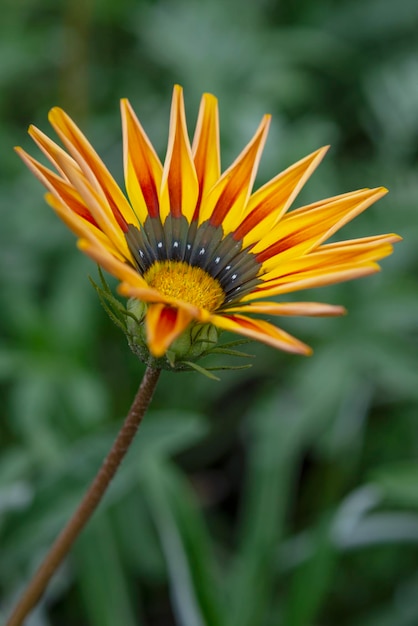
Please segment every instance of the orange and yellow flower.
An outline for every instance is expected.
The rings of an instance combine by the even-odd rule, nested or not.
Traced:
[[[394,233],[334,243],[325,243],[335,232],[385,194],[386,188],[364,189],[329,198],[288,212],[300,190],[325,155],[327,148],[322,148],[302,159],[253,192],[254,181],[270,123],[270,116],[264,116],[253,138],[230,167],[221,174],[217,99],[211,94],[203,94],[192,145],[187,132],[182,89],[174,86],[168,146],[163,166],[128,101],[121,100],[124,172],[127,196],[123,193],[96,152],[66,113],[57,107],[51,110],[49,120],[64,146],[64,150],[33,125],[28,131],[57,171],[50,170],[18,147],[19,154],[48,190],[47,201],[79,239],[79,248],[121,281],[118,289],[122,295],[146,302],[146,341],[152,355],[160,358],[191,323],[208,323],[290,352],[310,354],[309,347],[264,319],[252,318],[253,313],[274,316],[330,316],[343,314],[343,307],[313,302],[275,302],[268,299],[291,292],[361,277],[379,271],[378,261],[392,252],[392,244],[400,239]]]

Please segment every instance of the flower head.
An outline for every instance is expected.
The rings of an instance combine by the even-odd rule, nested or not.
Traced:
[[[145,341],[153,357],[162,357],[189,326],[207,324],[252,338],[286,351],[309,354],[310,348],[271,323],[251,315],[286,316],[292,315],[329,316],[343,314],[343,307],[311,302],[276,302],[268,299],[287,293],[361,277],[379,271],[377,261],[390,254],[398,236],[389,234],[334,243],[325,243],[336,231],[386,193],[384,188],[357,190],[288,211],[301,188],[323,158],[327,148],[322,148],[302,159],[253,192],[253,185],[270,122],[269,115],[263,118],[253,138],[229,168],[221,174],[217,99],[209,94],[203,94],[193,141],[190,145],[186,124],[182,88],[174,86],[167,153],[163,166],[128,101],[121,100],[124,172],[127,195],[123,193],[96,152],[66,113],[58,108],[51,109],[49,120],[66,149],[61,148],[37,128],[30,126],[29,133],[54,166],[54,172],[17,147],[19,154],[48,190],[46,200],[77,236],[79,248],[121,281],[119,288],[120,294],[144,302]]]

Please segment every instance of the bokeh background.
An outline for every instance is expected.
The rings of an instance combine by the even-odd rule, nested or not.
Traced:
[[[49,132],[46,113],[52,105],[62,105],[85,131],[118,180],[122,181],[119,97],[128,96],[159,152],[164,157],[172,84],[184,85],[189,126],[192,132],[202,91],[214,92],[220,100],[223,165],[227,166],[250,138],[265,111],[274,115],[257,185],[325,143],[333,148],[298,199],[300,204],[358,188],[386,185],[391,193],[343,230],[343,237],[398,231],[405,239],[384,263],[381,275],[304,294],[303,298],[345,304],[350,314],[342,319],[284,319],[284,327],[315,347],[313,358],[290,356],[256,344],[245,347],[255,355],[250,369],[222,373],[218,383],[196,374],[164,374],[152,407],[129,455],[102,506],[53,581],[27,626],[416,626],[418,622],[418,339],[418,6],[415,0],[281,0],[95,0],[2,0],[0,22],[0,532],[0,613],[3,617],[91,479],[124,416],[145,368],[129,351],[124,336],[107,319],[87,278],[97,278],[96,267],[76,250],[73,237],[42,200],[43,190],[11,150],[16,143],[36,152],[25,132],[30,122]]]

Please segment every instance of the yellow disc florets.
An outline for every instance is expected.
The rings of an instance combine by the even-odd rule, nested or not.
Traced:
[[[214,311],[224,302],[225,294],[219,282],[200,267],[192,266],[185,262],[181,261],[156,261],[145,273],[144,278],[151,287],[157,290],[164,295],[178,299],[209,311]]]

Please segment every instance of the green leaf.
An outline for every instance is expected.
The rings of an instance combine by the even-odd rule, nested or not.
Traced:
[[[150,462],[146,476],[146,485],[147,495],[159,534],[166,559],[175,612],[182,626],[221,626],[225,624],[223,614],[219,584],[220,576],[213,561],[213,548],[197,505],[187,484],[178,471],[170,464],[155,457]]]
[[[312,536],[312,554],[296,571],[290,578],[290,584],[286,599],[283,621],[286,626],[308,626],[315,623],[318,612],[333,582],[332,578],[337,558],[336,548],[332,540],[331,525],[329,519],[325,519],[316,529]]]
[[[247,417],[250,426],[248,471],[243,497],[243,506],[241,526],[241,539],[233,565],[228,586],[230,594],[228,606],[228,626],[258,626],[267,612],[276,569],[275,556],[283,530],[284,516],[296,466],[297,443],[299,442],[298,429],[288,423],[285,427],[284,417],[287,413],[284,402],[278,402],[273,399],[261,406]]]
[[[417,510],[418,506],[418,462],[413,461],[407,462],[400,462],[389,465],[376,470],[371,474],[371,479],[382,491],[384,497],[387,502],[395,505],[411,507]]]
[[[93,520],[78,540],[74,553],[78,572],[78,585],[81,590],[91,626],[114,626],[119,623],[125,626],[141,626],[142,621],[137,621],[133,608],[135,603],[127,585],[126,575],[124,571],[115,541],[113,531],[107,516],[102,513]]]

